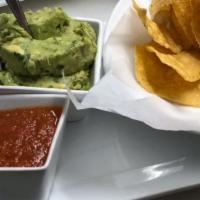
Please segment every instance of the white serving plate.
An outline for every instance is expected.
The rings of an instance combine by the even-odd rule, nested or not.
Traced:
[[[55,177],[55,172],[58,161],[58,158],[60,154],[61,142],[63,134],[65,130],[67,113],[68,113],[69,104],[69,100],[66,95],[43,95],[45,94],[37,95],[7,95],[1,96],[0,101],[0,110],[12,109],[24,107],[47,106],[51,105],[58,106],[62,106],[63,110],[58,123],[52,142],[48,155],[47,159],[44,165],[40,167],[0,167],[0,199],[5,200],[19,199],[22,200],[47,200]]]
[[[113,114],[92,110],[83,121],[68,124],[64,135],[61,156],[53,189],[49,200],[127,200],[144,198],[149,199],[153,196],[159,195],[162,196],[166,193],[170,193],[179,190],[191,188],[200,184],[200,163],[199,159],[200,151],[200,136],[181,132],[169,132],[154,130],[141,123]],[[97,18],[103,21],[107,20],[117,0],[86,0],[64,1],[60,0],[56,1],[54,0],[42,1],[28,0],[22,4],[27,8],[37,9],[43,6],[56,6],[60,5],[65,8],[66,12],[73,16],[79,16]],[[143,172],[153,172],[148,175]],[[14,198],[10,200],[22,200]],[[149,176],[151,174],[158,175],[156,176]],[[193,198],[185,198],[187,200]]]
[[[61,160],[60,158],[57,174],[52,192],[49,200],[124,200],[139,199],[143,198],[148,199],[153,196],[162,195],[173,192],[177,190],[186,189],[199,185],[200,179],[199,171],[200,167],[199,154],[200,156],[200,136],[181,132],[176,133],[170,132],[162,132],[150,128],[138,122],[108,113],[92,110],[83,121],[68,124],[62,143]],[[8,200],[22,200],[14,198]]]
[[[156,196],[163,196],[167,193],[172,193],[177,191],[190,189],[192,187],[200,186],[200,136],[183,132],[168,132],[155,130],[141,123],[113,114],[92,110],[84,120],[77,123],[68,124],[67,128],[69,132],[65,135],[63,140],[62,155],[56,179],[50,200],[118,200],[143,199],[149,199]],[[85,16],[95,15],[101,19],[106,19],[111,7],[115,2],[111,0],[107,1],[88,0],[83,2],[89,6],[81,11],[82,1],[66,2],[66,10],[69,5],[71,13],[80,13]],[[117,10],[121,5],[117,5],[115,9],[115,14],[117,14]]]
[[[63,139],[62,150],[57,175],[50,200],[119,200],[148,199],[151,197],[160,196],[180,190],[187,189],[195,186],[200,186],[200,136],[183,132],[177,132],[161,131],[150,128],[142,123],[138,122],[113,114],[106,113],[101,111],[93,110],[82,121],[75,123],[71,123],[67,125],[67,131]],[[191,199],[195,200],[195,198],[186,198],[186,200]],[[173,200],[180,200],[172,197]],[[161,196],[160,200],[165,199]]]

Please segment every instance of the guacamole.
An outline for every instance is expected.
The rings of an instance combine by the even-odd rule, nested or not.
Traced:
[[[91,25],[86,22],[78,21],[67,16],[61,8],[44,8],[36,12],[28,11],[25,13],[33,38],[22,28],[17,23],[13,15],[4,13],[0,15],[0,59],[4,64],[0,72],[0,84],[5,85],[20,85],[40,87],[47,87],[64,88],[63,84],[67,84],[72,89],[89,89],[89,75],[90,67],[94,61],[96,53],[96,35]],[[65,78],[62,77],[64,72]]]

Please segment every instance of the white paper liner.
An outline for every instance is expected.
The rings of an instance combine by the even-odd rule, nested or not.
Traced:
[[[199,132],[200,128],[200,109],[192,107],[179,105],[171,103],[155,95],[149,93],[140,86],[135,79],[134,74],[134,68],[133,45],[146,42],[150,39],[142,23],[136,14],[132,9],[130,0],[121,0],[114,10],[107,27],[105,34],[105,38],[104,53],[103,57],[105,70],[106,74],[99,83],[90,90],[88,95],[84,99],[81,104],[76,104],[78,109],[89,108],[95,108],[106,111],[117,113],[132,119],[141,121],[156,129],[167,130],[182,130]],[[148,7],[149,3],[149,0],[144,0],[139,2],[144,7]]]

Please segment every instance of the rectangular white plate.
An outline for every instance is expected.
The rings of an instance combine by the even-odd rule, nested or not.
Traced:
[[[171,132],[155,130],[141,123],[113,114],[92,110],[85,119],[79,122],[68,124],[66,134],[64,135],[60,163],[56,179],[50,200],[124,200],[139,199],[143,198],[148,199],[153,196],[160,195],[182,189],[186,189],[200,184],[200,136],[181,132]]]
[[[179,132],[176,133],[154,130],[141,123],[121,117],[116,115],[93,110],[88,115],[85,119],[79,122],[68,124],[65,136],[64,136],[60,162],[58,168],[57,175],[51,195],[49,200],[123,200],[144,198],[148,199],[152,196],[159,195],[177,190],[189,188],[200,184],[200,136]],[[69,15],[76,16],[97,18],[104,21],[108,19],[109,15],[117,0],[82,0],[70,1],[55,0],[41,1],[30,0],[23,3],[26,8],[38,9],[43,6],[48,6],[59,5],[64,7]]]

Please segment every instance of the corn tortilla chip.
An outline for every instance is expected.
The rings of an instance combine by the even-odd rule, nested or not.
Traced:
[[[150,44],[146,46],[147,50],[155,54],[163,64],[165,64],[172,68],[185,80],[189,82],[194,82],[200,80],[200,52],[196,50],[184,51],[181,52],[177,54],[173,54],[167,50],[155,44]]]
[[[157,14],[158,16],[159,14],[164,12],[165,13],[170,13],[171,8],[172,0],[152,0],[150,6],[149,10],[150,12],[151,18],[153,19],[157,18]]]
[[[152,53],[147,50],[145,45],[143,46],[135,46],[135,66],[136,78],[141,85],[144,89],[161,97],[176,103],[198,107],[200,107],[200,81],[194,82],[189,82],[185,81],[182,77],[177,74],[175,70],[160,62],[160,60]]]
[[[188,49],[190,48],[192,44],[191,45],[191,40],[189,40],[188,41],[187,36],[184,32],[182,27],[179,23],[177,17],[176,17],[174,12],[172,9],[171,14],[171,18],[175,28],[179,35],[181,42],[181,43],[183,47],[183,49]]]
[[[177,35],[174,31],[170,26],[170,30],[166,28],[168,27],[162,26],[159,27],[154,21],[153,21],[146,16],[146,10],[141,8],[133,1],[133,5],[138,15],[142,21],[145,27],[146,27],[149,34],[155,42],[166,48],[171,50],[172,52],[176,53],[180,52],[182,48],[180,44],[177,43],[178,39],[175,39],[176,34]]]
[[[182,28],[179,28],[179,34],[184,34],[186,37],[185,42],[188,43],[187,46],[189,45],[188,49],[189,48],[192,47],[190,46],[197,47],[198,45],[196,41],[195,37],[192,31],[191,25],[192,15],[192,5],[191,0],[173,0],[172,6],[175,17],[174,16],[175,22],[175,24],[180,24],[178,25]]]
[[[198,0],[193,0],[192,3],[192,19],[191,21],[192,31],[194,35],[199,46],[200,46],[200,1]]]

